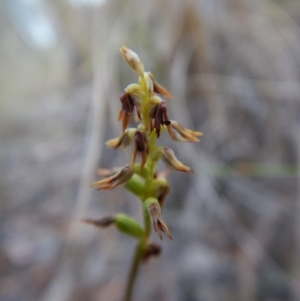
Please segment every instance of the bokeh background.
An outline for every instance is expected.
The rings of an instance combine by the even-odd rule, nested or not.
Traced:
[[[140,269],[134,300],[179,301],[269,301],[300,300],[300,200],[299,196],[300,124],[300,0],[152,0],[1,0],[0,5],[0,198],[0,299],[4,301],[116,301],[121,300],[135,242],[111,229],[100,230],[80,223],[81,218],[100,218],[108,213],[124,211],[142,220],[139,201],[120,188],[107,192],[97,192],[88,187],[97,178],[96,171],[99,167],[122,166],[130,160],[130,151],[117,151],[104,148],[104,141],[120,134],[120,124],[116,120],[120,107],[119,96],[126,85],[136,81],[137,77],[121,58],[118,48],[124,44],[138,53],[146,66],[173,95],[173,100],[167,102],[169,116],[186,126],[205,133],[200,144],[173,143],[164,133],[158,143],[173,148],[178,158],[196,171],[194,175],[170,172],[171,192],[165,203],[163,215],[173,237],[173,242],[165,239],[161,242],[164,251],[159,258],[152,259]],[[160,242],[155,232],[150,239]]]

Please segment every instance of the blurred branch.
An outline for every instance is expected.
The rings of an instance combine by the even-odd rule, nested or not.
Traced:
[[[107,54],[102,46],[105,42],[106,37],[104,11],[102,11],[102,18],[99,18],[99,10],[93,8],[92,15],[92,27],[91,32],[92,42],[93,76],[93,84],[91,100],[91,105],[86,133],[87,148],[85,161],[75,205],[67,234],[62,260],[62,265],[54,278],[42,300],[47,301],[58,301],[69,300],[76,284],[76,278],[78,275],[73,269],[77,271],[81,261],[78,256],[81,248],[84,234],[84,229],[79,220],[84,216],[86,216],[87,210],[91,195],[91,191],[90,186],[93,181],[94,177],[102,150],[104,132],[103,127],[106,119],[105,117],[106,97],[108,87],[105,80],[109,71],[107,68]],[[73,267],[69,264],[73,262]],[[98,33],[101,28],[101,34]],[[101,25],[98,21],[101,20]]]
[[[53,8],[55,18],[53,18],[56,24],[57,31],[59,34],[60,41],[67,45],[68,54],[71,61],[71,67],[76,69],[84,64],[84,70],[78,70],[85,73],[90,71],[89,65],[85,66],[86,63],[89,63],[88,59],[93,51],[92,46],[89,39],[90,38],[89,31],[90,33],[89,18],[89,7],[85,8],[77,8],[73,5],[67,0],[55,0],[51,1],[47,0],[49,5]],[[93,10],[98,11],[96,6],[90,9]],[[91,70],[91,74],[95,71]],[[87,75],[83,73],[85,76]]]

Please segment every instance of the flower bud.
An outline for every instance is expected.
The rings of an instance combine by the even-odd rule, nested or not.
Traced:
[[[194,172],[190,167],[186,166],[181,162],[177,159],[172,149],[171,149],[167,147],[161,147],[161,158],[164,163],[166,166],[168,168],[172,170],[178,171],[189,172]]]
[[[142,77],[144,73],[144,66],[139,57],[134,51],[124,46],[123,45],[121,49],[120,47],[120,51],[121,53],[123,58],[129,65],[138,75]]]
[[[156,94],[152,95],[149,99],[149,104],[154,106],[159,104],[163,102],[163,99],[159,96]]]
[[[134,174],[126,183],[124,186],[126,189],[135,195],[140,198],[142,198],[144,194],[144,182],[140,176],[136,174]]]
[[[127,215],[122,213],[117,213],[114,218],[114,222],[119,231],[123,233],[138,239],[141,239],[145,234],[144,230],[142,228],[138,222],[133,218]]]
[[[168,238],[172,240],[172,238],[167,226],[163,220],[161,215],[161,211],[160,206],[157,199],[153,198],[149,198],[145,201],[145,205],[149,213],[153,226],[154,229],[158,234],[161,240],[162,240],[162,236],[161,232],[164,232],[168,237]]]
[[[145,234],[144,230],[143,229],[137,221],[133,218],[127,215],[122,213],[119,213],[113,216],[112,215],[104,217],[98,220],[88,219],[84,219],[82,220],[83,222],[100,228],[104,228],[108,227],[113,224],[115,224],[116,228],[121,232],[128,235],[138,239],[141,239]]]
[[[130,145],[130,143],[133,138],[134,132],[135,132],[135,128],[131,128],[127,129],[118,137],[109,140],[105,143],[107,147],[114,148],[125,148]]]
[[[133,176],[134,172],[133,168],[127,164],[118,172],[111,176],[103,179],[92,184],[91,187],[95,187],[99,188],[96,190],[103,190],[112,189],[120,185],[125,183]]]
[[[153,82],[154,90],[154,92],[159,94],[169,99],[172,99],[172,95],[163,87],[156,81],[153,75],[149,72],[149,75]]]
[[[142,89],[142,87],[138,84],[132,84],[128,85],[125,89],[125,91],[134,96],[139,97],[137,98],[142,98],[145,94],[145,93]]]
[[[193,131],[184,127],[179,123],[176,121],[171,120],[170,122],[171,122],[171,127],[170,127],[168,127],[168,132],[172,140],[180,142],[198,142],[200,141],[197,137],[204,135],[201,132]],[[177,131],[174,133],[171,128],[172,127],[174,129]]]

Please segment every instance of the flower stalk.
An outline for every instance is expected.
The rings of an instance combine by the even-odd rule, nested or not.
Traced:
[[[176,121],[169,120],[166,104],[162,97],[171,99],[172,95],[156,81],[155,77],[149,72],[145,72],[143,63],[135,52],[124,46],[120,49],[122,57],[133,70],[139,75],[138,82],[126,87],[120,97],[121,107],[117,120],[121,122],[121,130],[119,136],[106,142],[107,147],[121,149],[133,144],[134,148],[131,162],[123,167],[111,170],[99,169],[98,174],[104,178],[90,185],[100,190],[112,189],[122,185],[131,193],[140,199],[143,211],[144,222],[142,227],[134,218],[122,213],[108,216],[98,220],[86,219],[82,220],[88,224],[101,228],[105,228],[114,224],[119,231],[133,238],[138,240],[127,282],[124,298],[125,301],[131,301],[135,281],[140,264],[151,257],[160,255],[161,247],[157,244],[149,241],[152,226],[162,240],[164,233],[170,240],[172,237],[166,223],[162,217],[162,208],[166,197],[170,190],[169,184],[166,178],[166,171],[157,175],[157,162],[161,159],[169,169],[177,171],[192,172],[194,171],[177,159],[173,151],[167,147],[157,146],[156,142],[162,132],[166,130],[172,140],[183,142],[198,142],[202,133],[187,129]],[[135,112],[135,120],[140,123],[135,127],[128,128],[132,118],[133,112]]]

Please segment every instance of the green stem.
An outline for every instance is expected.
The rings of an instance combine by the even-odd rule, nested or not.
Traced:
[[[144,224],[145,234],[146,234],[139,242],[136,248],[134,256],[132,262],[130,270],[126,287],[125,296],[124,301],[131,301],[132,294],[137,274],[142,257],[144,253],[145,248],[147,244],[147,241],[151,231],[151,223],[149,215],[147,210],[143,210]]]
[[[142,98],[142,107],[141,112],[143,123],[146,127],[146,132],[150,135],[150,139],[149,152],[145,168],[145,170],[139,172],[141,176],[145,179],[144,191],[140,196],[142,202],[150,196],[150,190],[153,180],[154,173],[156,161],[150,159],[152,153],[155,149],[156,140],[156,136],[155,132],[150,133],[149,128],[149,109],[147,103],[149,99],[149,94],[146,83],[145,78],[141,78],[141,83],[145,94]],[[124,301],[131,301],[133,289],[138,271],[147,243],[151,230],[151,223],[148,211],[143,209],[144,225],[145,236],[141,238],[136,248],[135,253],[133,257],[131,266],[127,282]],[[135,191],[133,187],[128,187]]]
[[[140,241],[136,248],[136,250],[133,258],[131,267],[126,288],[124,301],[131,301],[132,293],[138,270],[143,254],[145,242],[144,239]]]
[[[151,222],[150,217],[148,211],[148,210],[143,208],[144,212],[143,210],[144,222],[144,229],[146,236],[146,243],[147,241],[147,240],[151,232]]]
[[[131,301],[132,299],[132,294],[137,275],[138,271],[144,252],[145,248],[147,244],[147,241],[151,231],[151,225],[150,218],[147,211],[144,214],[144,220],[145,230],[146,236],[140,240],[137,246],[133,257],[131,266],[126,286],[124,301]]]

